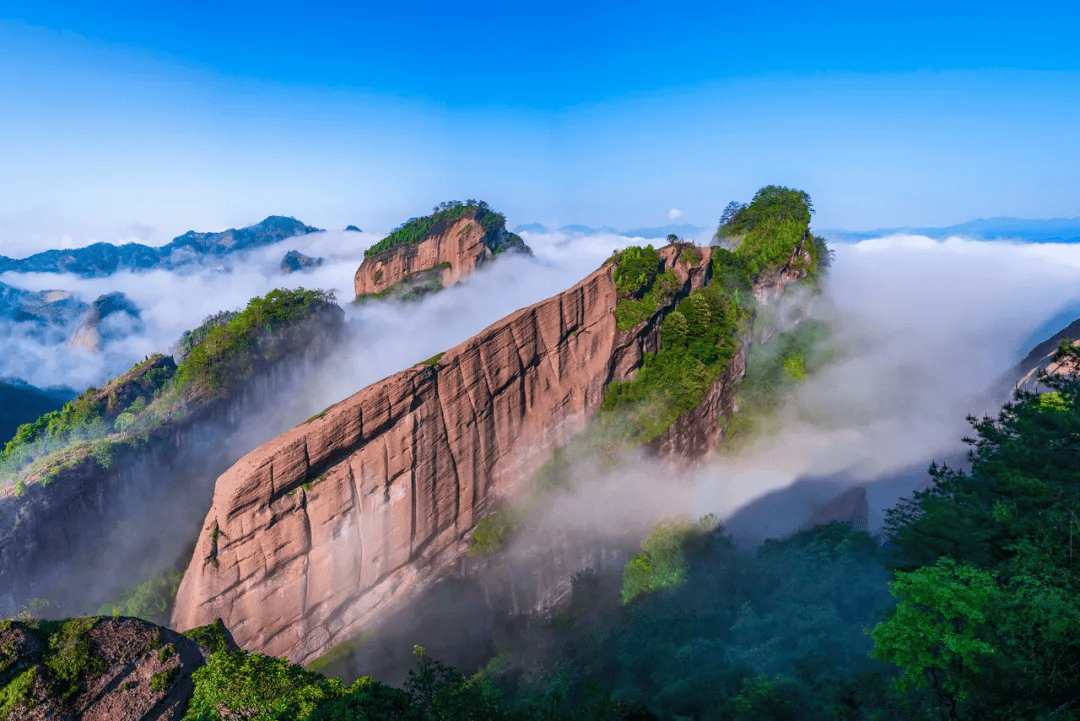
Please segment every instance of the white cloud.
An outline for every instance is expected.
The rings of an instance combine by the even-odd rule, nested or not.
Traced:
[[[1031,345],[1031,333],[1066,307],[1080,304],[1080,247],[1068,245],[1015,245],[955,239],[942,242],[907,235],[836,246],[836,260],[810,313],[831,322],[842,359],[802,386],[786,411],[785,433],[736,460],[703,468],[676,492],[667,474],[649,466],[626,476],[640,479],[640,497],[658,500],[634,508],[648,508],[643,524],[669,512],[730,514],[754,499],[809,476],[869,481],[953,452],[968,429],[965,419],[979,395]],[[0,375],[15,375],[37,385],[100,383],[148,353],[167,350],[180,334],[217,310],[242,307],[248,299],[278,286],[334,288],[347,311],[353,333],[334,361],[311,374],[309,390],[294,395],[292,413],[299,421],[369,384],[458,343],[515,310],[565,290],[600,265],[613,251],[634,241],[615,235],[572,238],[559,234],[525,234],[537,258],[504,257],[460,285],[414,305],[378,303],[352,307],[352,277],[374,235],[327,231],[297,238],[253,253],[244,264],[229,271],[181,275],[160,271],[89,280],[45,274],[5,275],[0,280],[30,289],[68,288],[88,299],[112,290],[124,290],[143,310],[146,331],[98,356],[80,355],[15,336],[0,349]],[[312,272],[280,276],[277,263],[292,248],[328,261]],[[581,505],[582,511],[610,505],[591,496]],[[870,501],[880,507],[896,500],[873,495]],[[608,493],[602,483],[589,493]]]
[[[669,220],[673,220],[676,219],[682,215],[682,211],[673,207],[668,213]]]

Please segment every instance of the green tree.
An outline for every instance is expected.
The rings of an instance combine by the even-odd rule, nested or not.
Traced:
[[[992,636],[988,623],[989,608],[997,601],[1000,594],[992,574],[942,558],[934,565],[898,575],[891,585],[892,591],[900,602],[894,613],[872,631],[875,647],[870,657],[896,663],[903,671],[896,683],[901,691],[928,689],[939,707],[947,711],[948,718],[969,717],[962,707],[979,680],[982,658],[996,651],[986,639]]]

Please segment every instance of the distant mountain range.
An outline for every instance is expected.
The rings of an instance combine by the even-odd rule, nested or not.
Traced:
[[[596,228],[579,224],[571,224],[559,227],[557,231],[564,234],[573,235],[588,235],[609,234],[650,239],[666,239],[668,235],[674,234],[684,238],[694,238],[712,229],[688,224],[669,225],[652,228],[638,228],[622,231],[610,226],[603,226]],[[517,226],[513,229],[515,233],[547,234],[553,231],[543,224],[537,223],[530,223]]]
[[[104,277],[121,270],[146,270],[154,268],[177,269],[194,263],[209,256],[220,256],[246,249],[267,245],[295,236],[321,231],[290,217],[271,216],[256,225],[214,233],[187,232],[161,247],[154,247],[136,243],[130,243],[118,246],[110,243],[96,243],[82,248],[44,251],[21,259],[0,256],[0,273],[7,271],[24,272],[67,272],[84,277]]]
[[[852,231],[835,229],[819,231],[827,240],[838,242],[856,242],[867,239],[899,234],[921,235],[935,239],[941,239],[958,236],[987,240],[996,239],[1014,239],[1029,242],[1054,242],[1075,243],[1080,242],[1080,218],[1036,219],[1022,219],[1007,217],[979,219],[956,225],[943,227],[906,227],[886,228],[862,231]]]

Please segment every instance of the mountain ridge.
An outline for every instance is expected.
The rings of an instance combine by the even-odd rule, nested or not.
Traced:
[[[897,234],[921,235],[936,239],[942,239],[953,236],[973,237],[984,240],[1000,239],[1005,240],[1014,238],[1031,242],[1080,242],[1080,218],[1023,219],[1003,216],[990,218],[980,218],[954,225],[921,227],[906,226],[858,231],[839,229],[830,229],[818,231],[833,242],[851,242]]]
[[[199,232],[191,230],[158,247],[135,243],[119,245],[101,242],[74,249],[50,249],[19,259],[0,255],[0,272],[69,272],[85,278],[104,277],[123,270],[143,271],[158,267],[177,269],[197,261],[200,256],[219,256],[249,248],[271,244],[289,238],[322,230],[285,216],[268,216],[264,221],[239,229],[233,228],[218,232]]]

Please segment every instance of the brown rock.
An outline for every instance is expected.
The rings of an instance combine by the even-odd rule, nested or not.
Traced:
[[[552,452],[581,431],[598,408],[608,383],[632,379],[646,353],[659,349],[661,321],[682,298],[708,281],[710,250],[695,264],[680,260],[681,246],[660,249],[665,267],[672,267],[681,285],[675,296],[639,326],[621,333],[613,314],[618,298],[608,263],[565,292],[508,316],[426,364],[420,364],[369,386],[310,421],[251,452],[218,478],[212,504],[174,606],[171,625],[182,630],[222,617],[242,647],[307,664],[335,643],[354,638],[460,567],[474,523],[498,504],[499,497],[512,497]],[[712,386],[702,406],[684,415],[654,449],[661,454],[710,455],[723,431],[717,422],[734,407],[729,384],[744,373],[745,351],[722,379]],[[768,281],[771,288],[801,272],[791,268]],[[473,237],[464,223],[441,238]],[[429,252],[419,266],[442,257]]]
[[[334,643],[358,635],[380,615],[435,582],[441,570],[453,568],[465,552],[471,528],[497,496],[511,496],[556,448],[581,431],[599,406],[608,382],[632,378],[645,352],[658,348],[660,321],[678,300],[707,281],[709,250],[698,264],[675,263],[677,248],[660,251],[682,282],[680,292],[654,316],[629,332],[617,331],[614,313],[617,297],[609,264],[561,294],[513,314],[441,356],[433,366],[421,364],[376,383],[336,405],[325,414],[252,451],[217,480],[213,503],[174,607],[173,626],[187,629],[220,615],[244,647],[307,663]]]
[[[43,630],[19,621],[5,622],[0,631],[0,684],[6,684],[24,674],[33,678],[29,699],[13,708],[13,718],[30,720],[43,719],[81,719],[89,721],[141,720],[145,719],[178,720],[183,717],[194,689],[192,673],[204,664],[212,651],[176,632],[136,618],[71,618],[64,625],[76,631],[70,633],[62,626],[54,635],[54,642],[61,638],[69,656],[83,660],[84,672],[75,688],[65,700],[67,685],[44,664],[44,656],[50,649],[42,641]],[[235,650],[236,646],[227,630],[222,629],[227,648]]]
[[[494,257],[492,250],[484,243],[486,231],[474,218],[475,213],[471,212],[451,222],[437,224],[419,243],[398,245],[366,258],[354,276],[354,288],[357,296],[380,293],[415,274],[425,271],[438,272],[443,287],[448,287],[470,274],[478,267]]]

